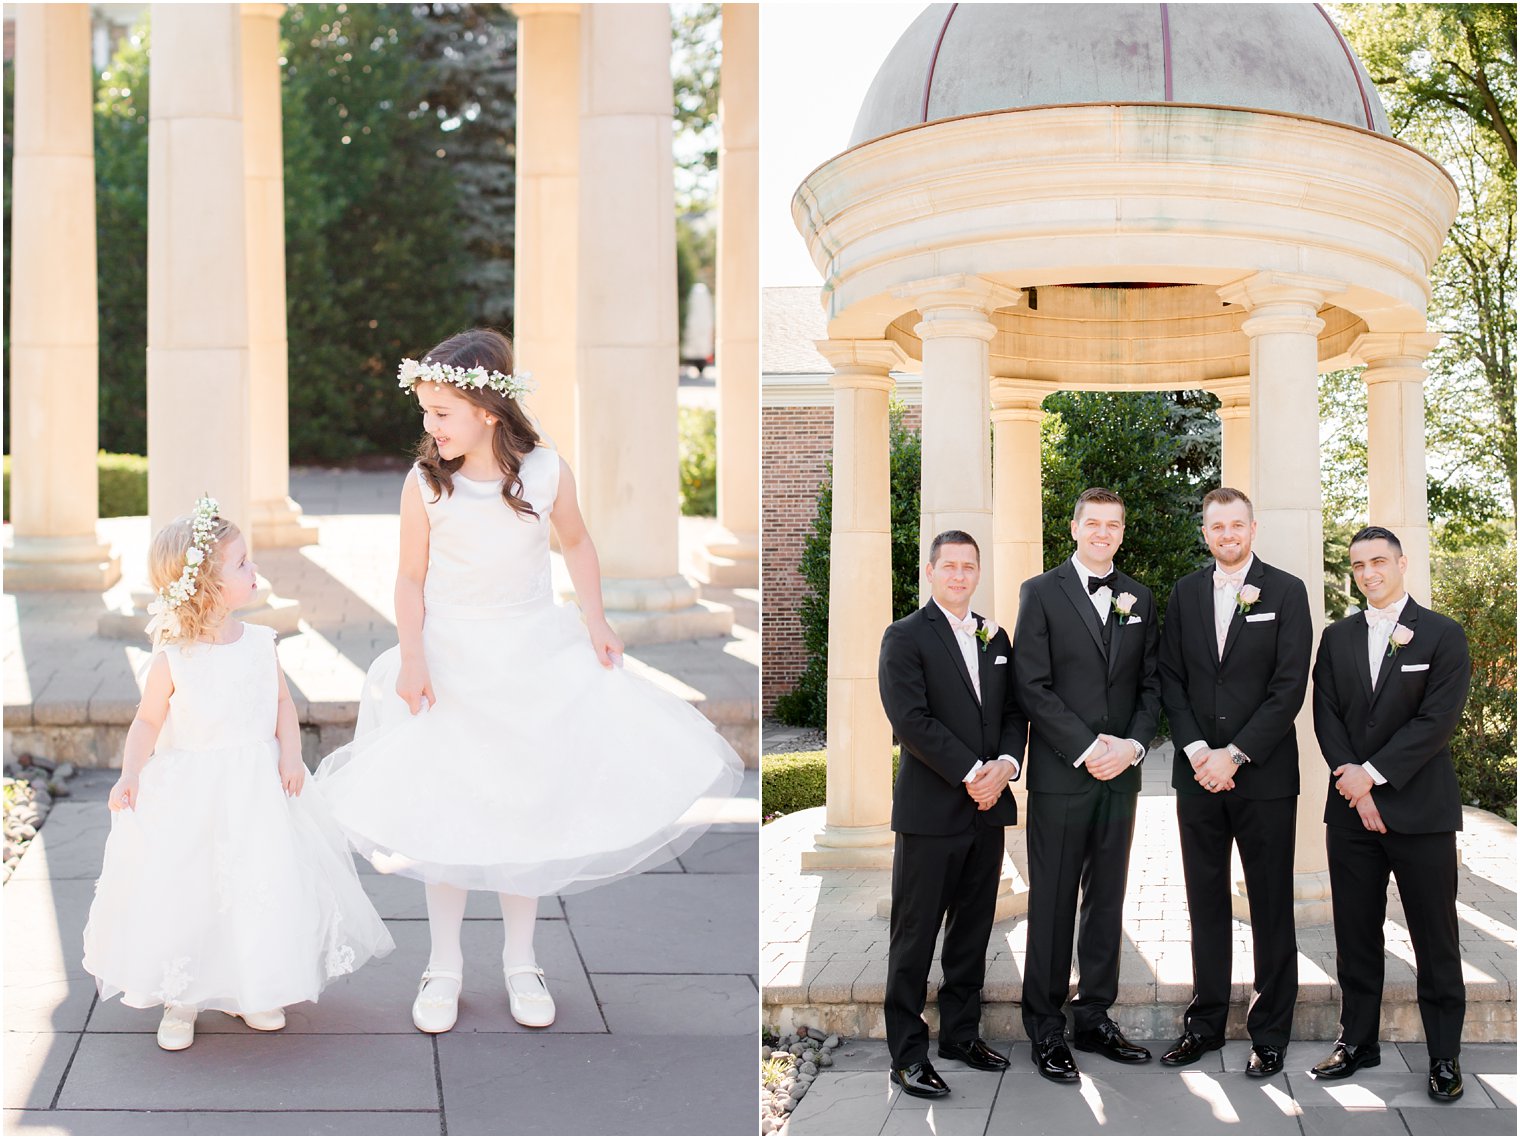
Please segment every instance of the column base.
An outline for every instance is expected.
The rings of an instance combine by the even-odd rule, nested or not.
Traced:
[[[104,591],[117,583],[121,576],[120,559],[109,546],[93,536],[56,537],[18,537],[4,552],[4,581],[7,592],[42,590],[77,590]]]
[[[298,633],[301,614],[299,601],[276,596],[266,580],[260,576],[258,590],[248,605],[235,611],[233,615],[236,619],[273,628],[278,634]],[[146,607],[157,595],[145,585],[133,589],[129,605],[105,612],[97,620],[97,635],[108,639],[146,641],[145,627],[151,618]]]
[[[815,835],[813,849],[801,851],[800,866],[803,871],[830,869],[857,869],[890,870],[892,866],[895,840],[889,825],[883,824],[874,826],[852,827],[827,825]]]
[[[627,647],[728,635],[733,628],[734,613],[731,607],[699,598],[696,586],[684,576],[674,575],[668,577],[645,579],[604,579],[602,583],[604,611],[608,622]],[[573,598],[573,591],[562,591],[561,600]]]
[[[1329,876],[1328,871],[1295,872],[1293,882],[1293,915],[1296,928],[1331,924],[1333,917]],[[1231,895],[1232,916],[1249,924],[1250,919],[1249,904],[1244,877],[1235,879]]]
[[[737,533],[717,525],[708,535],[704,543],[692,553],[693,576],[704,584],[728,588],[758,587],[759,583],[759,554],[758,535],[751,533]]]
[[[282,498],[251,502],[249,509],[255,550],[263,548],[291,548],[318,543],[319,529],[315,521],[303,516],[301,507],[286,495]]]

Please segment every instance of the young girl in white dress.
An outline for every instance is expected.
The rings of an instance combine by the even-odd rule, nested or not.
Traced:
[[[532,947],[538,897],[573,892],[666,862],[698,835],[681,818],[700,798],[732,795],[743,773],[739,758],[704,717],[687,703],[621,670],[621,642],[603,615],[598,559],[578,506],[572,473],[556,452],[543,444],[519,401],[532,388],[514,373],[510,343],[491,329],[455,335],[399,370],[401,386],[418,399],[426,432],[400,498],[400,554],[395,597],[399,645],[378,657],[367,678],[355,741],[327,758],[316,773],[340,826],[376,868],[424,882],[432,950],[412,1010],[415,1026],[428,1033],[453,1028],[462,981],[461,925],[469,889],[497,892],[505,929],[503,965],[511,1013],[524,1026],[546,1027],[556,1012]],[[552,523],[580,608],[556,604],[552,593],[549,546]]]
[[[157,534],[150,549],[150,580],[159,593],[148,630],[155,646],[140,705],[128,732],[120,778],[109,793],[112,825],[84,936],[84,968],[96,977],[100,995],[137,1008],[164,1007],[157,1043],[170,1051],[191,1046],[197,1010],[216,1009],[242,1018],[249,1027],[267,1031],[284,1028],[286,1005],[315,999],[328,982],[395,948],[392,939],[364,893],[345,842],[305,780],[296,712],[276,656],[272,629],[228,619],[256,593],[256,568],[235,525],[217,515],[216,501],[203,497],[192,516],[179,518]]]

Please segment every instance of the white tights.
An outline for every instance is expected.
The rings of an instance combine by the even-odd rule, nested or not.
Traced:
[[[463,960],[460,936],[468,894],[468,890],[445,884],[426,884],[426,898],[431,946],[429,967],[462,972]],[[539,899],[502,893],[498,895],[505,933],[503,962],[508,966],[537,964],[532,943]]]

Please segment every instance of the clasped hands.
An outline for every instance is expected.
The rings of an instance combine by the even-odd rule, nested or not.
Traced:
[[[1101,781],[1109,781],[1120,775],[1134,764],[1136,757],[1135,748],[1128,739],[1100,733],[1097,739],[1098,747],[1084,760],[1084,766],[1093,777]]]
[[[1195,773],[1195,781],[1205,789],[1215,794],[1232,789],[1235,785],[1234,776],[1238,768],[1228,748],[1203,748],[1196,751],[1189,761]]]
[[[982,811],[990,809],[996,802],[1015,774],[1016,769],[1009,761],[1000,759],[985,763],[973,778],[964,784],[968,794],[977,804],[977,810]]]
[[[1361,764],[1350,763],[1337,766],[1331,773],[1336,777],[1335,790],[1347,801],[1349,806],[1357,811],[1365,829],[1378,833],[1387,833],[1387,829],[1381,818],[1371,793],[1374,786],[1372,778]]]

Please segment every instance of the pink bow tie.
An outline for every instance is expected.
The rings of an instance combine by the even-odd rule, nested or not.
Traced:
[[[1216,569],[1213,575],[1214,586],[1216,590],[1232,585],[1239,589],[1244,581],[1245,570],[1235,574],[1227,574]]]
[[[969,615],[963,619],[959,619],[947,614],[950,623],[953,630],[974,636],[977,628],[977,623],[974,615]]]
[[[1371,606],[1366,610],[1369,622],[1374,624],[1381,623],[1397,623],[1402,608],[1398,603],[1381,609]]]

